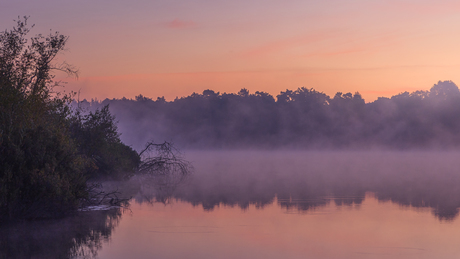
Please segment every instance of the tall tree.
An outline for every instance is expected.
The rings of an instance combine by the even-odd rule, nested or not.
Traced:
[[[52,69],[64,70],[69,73],[76,73],[71,67],[65,64],[57,66],[54,61],[59,52],[63,50],[68,38],[56,32],[47,36],[37,35],[29,39],[26,38],[30,30],[26,17],[17,21],[17,25],[13,29],[0,32],[0,217],[12,218],[17,217],[45,217],[61,215],[68,211],[77,207],[79,200],[87,195],[84,175],[82,170],[85,162],[77,155],[74,143],[69,133],[67,116],[71,113],[67,104],[70,99],[69,95],[60,95],[52,92],[53,88],[59,84],[53,80]]]

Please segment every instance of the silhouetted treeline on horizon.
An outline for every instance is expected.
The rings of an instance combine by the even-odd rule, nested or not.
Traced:
[[[312,89],[302,87],[294,91],[287,90],[274,97],[264,92],[249,93],[245,88],[235,94],[221,93],[206,89],[201,95],[196,93],[167,102],[162,96],[154,100],[140,95],[133,99],[107,99],[103,101],[81,101],[78,106],[92,110],[109,104],[110,110],[116,117],[123,141],[139,150],[145,142],[152,139],[158,142],[165,140],[175,142],[179,147],[194,148],[248,148],[283,147],[306,148],[395,148],[400,149],[453,148],[460,147],[460,91],[453,81],[440,81],[428,91],[405,92],[388,98],[382,97],[367,104],[359,93],[338,93],[332,97]]]

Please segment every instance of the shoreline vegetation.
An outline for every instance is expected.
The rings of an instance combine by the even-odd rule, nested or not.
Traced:
[[[55,90],[62,86],[62,82],[55,81],[53,72],[60,71],[77,77],[78,71],[66,63],[57,64],[55,59],[64,49],[68,38],[55,31],[46,36],[40,34],[28,38],[31,28],[27,22],[28,16],[17,20],[14,28],[0,32],[0,223],[26,219],[34,219],[57,218],[73,214],[83,207],[105,203],[112,205],[120,205],[124,200],[118,199],[117,192],[104,192],[97,182],[103,179],[125,180],[137,175],[156,177],[177,169],[179,175],[186,175],[189,171],[190,165],[174,152],[178,151],[168,141],[159,145],[149,141],[144,152],[140,153],[121,142],[115,119],[107,106],[91,111],[70,107],[74,94],[63,94]]]

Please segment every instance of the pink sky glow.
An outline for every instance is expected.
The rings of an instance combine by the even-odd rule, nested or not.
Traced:
[[[36,24],[32,33],[46,33],[51,29],[69,36],[68,49],[60,58],[80,69],[79,79],[75,80],[58,74],[58,78],[68,81],[66,91],[80,91],[80,98],[132,98],[140,94],[154,99],[163,96],[168,100],[209,89],[221,92],[237,92],[243,87],[251,91],[264,91],[276,96],[281,91],[306,86],[333,96],[336,92],[360,92],[368,102],[382,96],[388,97],[405,91],[426,90],[440,80],[451,80],[460,85],[460,34],[460,4],[456,1],[413,0],[397,1],[332,0],[248,1],[168,1],[164,0],[152,1],[137,0],[129,1],[80,1],[76,2],[19,0],[0,3],[0,18],[2,30],[11,28],[18,16],[29,15],[31,23]]]

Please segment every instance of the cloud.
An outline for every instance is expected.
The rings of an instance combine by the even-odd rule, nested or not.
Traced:
[[[165,25],[167,28],[176,29],[182,29],[194,27],[196,25],[195,22],[191,21],[185,21],[177,19],[174,19],[174,20],[165,24]]]

